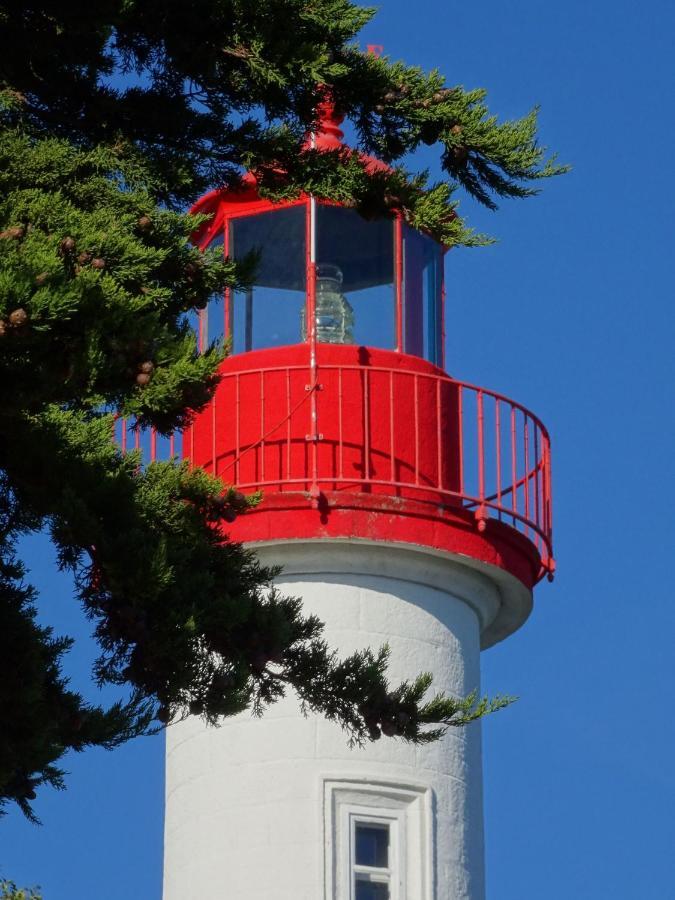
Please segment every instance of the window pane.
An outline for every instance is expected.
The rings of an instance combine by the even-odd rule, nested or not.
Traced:
[[[357,865],[388,868],[389,848],[389,829],[388,825],[357,823],[355,830],[355,861]]]
[[[253,251],[260,255],[254,284],[249,291],[235,293],[233,297],[232,322],[233,350],[238,352],[267,347],[294,344],[301,341],[302,316],[305,303],[305,215],[306,207],[301,205],[231,220],[230,225],[230,250],[235,259],[240,260]]]
[[[318,267],[317,292],[317,336],[320,341],[332,343],[350,343],[388,348],[395,347],[394,254],[393,219],[384,219],[368,222],[354,210],[317,204],[316,259]],[[321,307],[322,295],[325,309]]]
[[[442,362],[442,333],[441,326],[443,258],[441,246],[429,237],[408,227],[404,227],[404,346],[405,352],[423,357],[438,365]]]
[[[389,887],[386,883],[378,882],[373,882],[362,880],[356,880],[355,900],[389,900],[390,896]]]
[[[202,337],[204,348],[217,341],[222,342],[224,338],[225,327],[224,312],[224,293],[220,291],[212,296],[207,306],[205,315],[202,322]],[[224,234],[221,230],[207,247],[211,249],[218,249],[223,253]]]

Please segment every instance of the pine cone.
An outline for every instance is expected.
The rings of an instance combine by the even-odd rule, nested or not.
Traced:
[[[139,371],[149,375],[153,373],[155,367],[153,361],[145,361],[139,364]]]
[[[34,280],[34,284],[38,287],[40,287],[47,283],[49,276],[49,272],[42,272],[36,276]]]
[[[156,714],[156,718],[163,724],[167,724],[171,721],[172,715],[171,711],[169,707],[164,705],[160,706]]]
[[[268,656],[263,651],[259,651],[254,653],[250,661],[250,666],[253,672],[258,675],[261,675],[264,671],[268,661]]]
[[[453,135],[457,135],[461,134],[463,129],[462,128],[459,124],[454,124],[450,130]]]
[[[25,309],[19,308],[9,314],[9,323],[12,328],[20,328],[26,325],[28,321],[28,315]]]
[[[90,262],[92,258],[92,254],[86,251],[84,251],[78,255],[77,260],[80,265],[85,265]]]
[[[397,734],[397,728],[395,724],[391,720],[387,720],[382,722],[381,727],[382,733],[388,737],[392,737]]]
[[[455,163],[459,166],[465,165],[468,160],[468,150],[464,145],[460,145],[452,148],[452,153]]]
[[[213,678],[209,689],[212,694],[221,695],[234,686],[234,678],[229,673],[217,673]]]
[[[63,255],[70,254],[75,250],[76,244],[75,240],[71,236],[67,236],[61,241],[60,246],[60,250]]]
[[[405,729],[410,722],[411,718],[409,714],[404,711],[400,711],[397,715],[397,724],[399,729]]]
[[[184,273],[185,277],[188,281],[192,281],[199,273],[200,267],[198,263],[194,261],[189,261],[184,268]]]
[[[103,270],[106,266],[106,261],[102,258],[94,258],[91,262],[91,268],[98,270]]]
[[[8,328],[7,322],[4,320],[0,320],[0,337],[4,337],[7,332]]]
[[[140,217],[137,224],[140,230],[145,231],[149,230],[152,226],[152,221],[149,216],[145,215]]]
[[[139,386],[143,387],[149,384],[151,380],[151,375],[143,372],[139,372],[136,376],[136,382]]]
[[[22,226],[15,226],[4,230],[0,234],[0,238],[5,239],[18,239],[22,238],[25,234],[25,228]]]
[[[439,139],[440,129],[438,124],[434,122],[424,122],[420,127],[420,138],[426,145],[431,146]]]

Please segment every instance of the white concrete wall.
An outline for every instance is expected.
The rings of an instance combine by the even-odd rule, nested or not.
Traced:
[[[387,737],[362,749],[349,750],[345,734],[336,726],[316,717],[303,718],[293,697],[272,707],[261,720],[244,715],[228,721],[219,729],[206,729],[199,720],[189,720],[167,729],[167,751],[164,900],[319,900],[326,896],[324,821],[324,780],[349,779],[428,789],[431,800],[427,851],[431,870],[425,889],[409,890],[404,900],[484,900],[484,878],[480,725],[450,730],[442,741],[418,748]],[[390,546],[320,542],[268,545],[258,551],[266,562],[280,563],[286,567],[278,582],[282,592],[303,597],[305,611],[317,613],[326,624],[327,641],[342,653],[389,642],[393,682],[431,670],[436,689],[462,695],[479,686],[480,631],[492,623],[500,607],[500,589],[485,573],[454,560]]]

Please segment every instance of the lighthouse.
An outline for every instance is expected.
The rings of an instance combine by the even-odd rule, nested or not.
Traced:
[[[225,255],[241,260],[254,250],[259,260],[254,285],[213,299],[198,321],[202,345],[222,336],[232,342],[214,397],[183,436],[183,452],[195,464],[246,491],[262,491],[262,503],[230,526],[230,537],[253,549],[265,565],[279,566],[278,591],[302,599],[304,610],[325,622],[327,642],[341,654],[388,643],[394,682],[431,671],[435,690],[462,697],[480,688],[480,652],[518,630],[531,612],[534,584],[553,573],[549,436],[531,410],[493,390],[462,382],[453,361],[445,362],[444,247],[397,214],[367,220],[354,209],[310,195],[276,204],[260,197],[252,174],[235,190],[216,190],[200,200],[193,211],[212,215],[196,236],[201,247],[221,245]],[[352,749],[337,724],[304,714],[293,697],[286,697],[260,719],[241,714],[212,729],[193,717],[167,729],[164,900],[481,900],[485,897],[480,723],[449,730],[442,739],[419,747],[388,736]],[[343,146],[339,115],[325,102],[321,126],[311,142],[320,150]],[[374,170],[383,164],[365,157],[364,164]]]

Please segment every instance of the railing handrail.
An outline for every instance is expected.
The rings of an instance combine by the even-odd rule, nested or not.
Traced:
[[[507,403],[529,417],[540,429],[550,442],[548,430],[541,420],[527,407],[521,403],[513,400],[506,395],[472,383],[456,379],[445,373],[428,372],[400,367],[391,367],[367,365],[362,365],[354,363],[345,364],[344,363],[317,363],[316,369],[319,374],[322,370],[347,370],[407,374],[421,378],[436,380],[483,394],[497,400]],[[259,366],[220,373],[220,381],[228,377],[265,373],[310,370],[309,363],[275,366]]]

